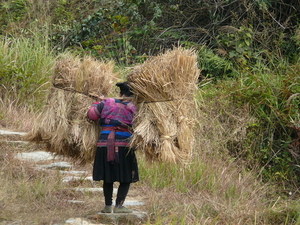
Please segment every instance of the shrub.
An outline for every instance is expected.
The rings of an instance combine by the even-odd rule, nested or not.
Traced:
[[[254,124],[249,124],[248,129],[248,142],[251,147],[250,154],[256,165],[259,164],[261,168],[261,173],[266,180],[281,181],[291,184],[295,182],[299,182],[299,170],[298,166],[300,153],[299,145],[299,120],[300,116],[299,111],[299,91],[300,91],[298,71],[300,66],[290,67],[289,71],[279,74],[267,73],[263,72],[259,73],[248,73],[239,79],[229,91],[236,105],[240,105],[249,104],[253,115],[260,121]]]

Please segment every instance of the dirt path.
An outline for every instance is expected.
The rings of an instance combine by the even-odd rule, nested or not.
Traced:
[[[85,166],[76,165],[69,160],[62,157],[55,157],[50,153],[45,151],[42,147],[37,145],[31,148],[26,147],[29,144],[34,145],[33,143],[29,143],[22,140],[22,136],[26,133],[0,129],[0,143],[3,142],[10,143],[16,148],[15,150],[14,157],[19,160],[29,162],[33,169],[40,170],[58,171],[61,175],[61,182],[71,182],[75,183],[77,181],[82,183],[87,182],[87,186],[74,187],[75,191],[86,193],[93,193],[98,192],[100,197],[102,194],[102,189],[99,185],[95,187],[92,180],[91,173],[91,165]],[[67,219],[64,223],[56,224],[57,225],[89,225],[119,223],[113,221],[120,221],[129,216],[140,223],[147,218],[147,213],[142,210],[144,203],[145,205],[144,198],[138,193],[137,189],[133,188],[132,187],[124,204],[130,208],[133,208],[133,214],[103,214],[99,212],[94,214],[85,215]],[[82,203],[82,200],[78,199],[66,200],[75,204],[78,203]],[[118,188],[114,188],[114,196],[115,196]],[[0,222],[0,224],[6,224]]]

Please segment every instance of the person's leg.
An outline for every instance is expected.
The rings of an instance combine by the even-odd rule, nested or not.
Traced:
[[[113,183],[105,183],[104,181],[103,186],[103,192],[105,199],[105,205],[110,206],[112,205],[112,201],[113,189]]]
[[[101,212],[106,213],[111,213],[112,211],[112,203],[113,187],[113,183],[107,183],[103,182],[103,192],[105,200],[105,206],[101,211]]]
[[[116,202],[116,206],[122,206],[128,193],[130,187],[130,183],[121,183],[120,181],[120,183],[117,194]]]
[[[123,204],[128,193],[130,185],[130,183],[121,183],[120,181],[120,183],[117,194],[116,205],[114,209],[114,212],[117,213],[130,213],[133,211],[129,209],[128,209],[123,206]]]

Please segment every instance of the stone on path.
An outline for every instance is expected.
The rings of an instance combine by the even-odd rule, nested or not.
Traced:
[[[26,134],[25,132],[16,132],[4,130],[0,130],[0,135],[21,135],[22,136]]]
[[[91,176],[87,177],[82,178],[84,177],[72,176],[65,176],[62,180],[62,182],[66,182],[66,183],[71,181],[78,180],[84,180],[93,182],[93,180]],[[76,172],[82,172],[80,171],[59,171],[62,172],[68,172],[71,174],[77,175],[73,173]],[[79,176],[79,173],[78,174]]]
[[[22,153],[17,153],[16,156],[18,159],[32,161],[39,161],[48,160],[52,160],[56,158],[53,154],[43,151],[34,151],[36,152]]]
[[[124,206],[137,206],[144,205],[144,202],[134,199],[133,199],[129,197],[127,197],[125,201]],[[75,191],[86,192],[103,192],[103,188],[74,188]],[[116,188],[113,189],[113,194],[117,194],[118,189]]]
[[[105,224],[135,224],[139,223],[142,224],[142,221],[146,221],[147,219],[147,213],[134,210],[133,211],[132,213],[102,213],[100,212],[94,215],[91,215],[87,217],[89,219],[96,222],[102,222]]]
[[[103,188],[74,188],[75,191],[86,192],[103,192]],[[113,188],[113,194],[117,194],[118,189],[117,188]]]
[[[39,168],[44,169],[53,169],[64,170],[71,169],[72,167],[72,165],[70,163],[66,162],[55,162],[53,163],[52,163],[48,165],[40,165]]]
[[[65,222],[63,225],[104,225],[101,223],[96,223],[98,224],[92,223],[91,223],[81,218],[71,218],[66,221]]]
[[[132,200],[134,199],[130,200],[128,199],[127,201],[127,198],[124,204],[124,205],[133,206],[144,205],[144,202],[137,200]]]

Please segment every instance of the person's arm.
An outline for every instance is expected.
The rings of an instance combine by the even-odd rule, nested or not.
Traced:
[[[97,121],[100,117],[103,106],[103,105],[102,101],[100,104],[100,102],[96,102],[91,105],[92,106],[88,109],[87,116],[88,118],[94,121]]]

